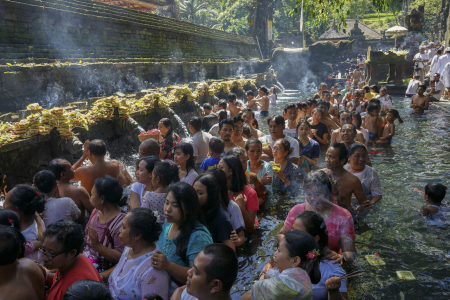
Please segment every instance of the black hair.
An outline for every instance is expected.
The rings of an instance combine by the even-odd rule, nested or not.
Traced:
[[[44,238],[55,238],[58,244],[61,245],[62,250],[61,251],[66,254],[75,249],[77,251],[77,255],[83,251],[84,245],[84,238],[82,226],[73,222],[74,221],[59,220],[49,225],[46,230],[44,234]]]
[[[227,188],[233,192],[242,192],[247,184],[246,176],[241,163],[238,157],[234,155],[228,155],[224,157],[222,157],[222,159],[227,165],[231,170],[232,174],[232,186]]]
[[[370,93],[370,87],[367,85],[366,84],[363,88],[364,92],[368,93],[369,91]]]
[[[206,110],[212,110],[212,105],[209,103],[204,103],[203,105],[203,109]]]
[[[194,117],[196,116],[192,117],[191,117],[189,121],[189,125],[190,125],[197,131],[201,131],[202,120],[198,117]]]
[[[202,212],[206,219],[208,226],[215,219],[219,212],[221,207],[221,202],[216,200],[221,198],[220,197],[218,184],[216,178],[211,174],[202,174],[195,179],[194,184],[198,181],[206,187],[207,193],[207,201],[201,208]]]
[[[332,93],[328,90],[324,90],[322,93],[322,95],[327,93],[330,94]]]
[[[285,120],[282,115],[277,114],[275,114],[271,116],[267,119],[267,123],[269,126],[270,122],[270,121],[274,120],[276,125],[285,125]]]
[[[252,125],[255,126],[256,129],[259,129],[258,121],[255,119],[253,119],[253,121]]]
[[[440,56],[443,52],[442,48],[441,50],[440,48],[438,51],[437,49],[437,54],[440,54]]]
[[[111,294],[108,288],[103,283],[88,279],[83,280],[75,281],[66,291],[62,300],[112,300]]]
[[[445,196],[447,187],[442,184],[438,183],[428,183],[425,187],[425,195],[427,195],[432,202],[437,203],[441,203]]]
[[[324,113],[323,109],[317,107],[312,110],[312,114],[313,114],[318,111],[320,112],[323,117]]]
[[[196,191],[192,186],[184,182],[177,182],[169,187],[167,194],[171,193],[176,200],[181,214],[184,218],[184,220],[180,227],[181,228],[180,232],[175,241],[176,247],[176,255],[180,256],[183,261],[187,262],[187,258],[186,254],[189,243],[190,237],[193,232],[198,222],[204,224],[204,218],[201,212],[201,209]]]
[[[209,168],[206,172],[206,174],[210,174],[214,176],[216,178],[218,186],[220,199],[221,203],[224,208],[228,208],[228,207],[230,200],[228,193],[227,180],[225,172],[223,170],[216,167],[212,167],[214,168]]]
[[[222,154],[224,150],[225,147],[224,142],[222,139],[216,138],[212,138],[209,142],[209,149],[215,153],[218,154]]]
[[[226,110],[227,106],[227,101],[225,99],[220,99],[222,100],[219,100],[218,105],[220,108],[221,106],[223,110]]]
[[[377,103],[379,106],[381,103],[381,101],[379,99],[375,98],[368,101],[369,104]]]
[[[373,89],[375,93],[379,93],[380,91],[380,90],[377,85],[373,85],[369,87],[371,88],[369,89]],[[385,89],[386,89],[386,86],[381,87]]]
[[[370,103],[367,108],[368,113],[371,113],[369,112],[374,111],[378,109],[378,106],[376,104]]]
[[[135,237],[141,235],[146,242],[150,244],[158,241],[162,229],[157,219],[157,218],[151,209],[146,207],[138,207],[131,210],[128,214],[127,222],[130,228],[130,237]]]
[[[181,142],[183,143],[176,145],[174,148],[174,153],[175,151],[175,150],[180,149],[183,153],[185,155],[189,155],[189,159],[186,161],[186,165],[187,173],[191,172],[189,171],[195,168],[194,154],[194,150],[192,144],[184,142]]]
[[[225,154],[228,155],[234,155],[238,157],[238,159],[240,155],[242,155],[246,156],[246,153],[244,149],[240,147],[235,147],[231,149]]]
[[[341,132],[343,128],[346,125],[350,125],[352,129],[352,132],[355,138],[357,134],[357,131],[356,126],[349,122],[345,123],[344,123],[340,129]]]
[[[245,108],[240,112],[245,113],[243,112],[248,112],[252,114],[252,118],[254,119],[255,118],[255,114],[253,110],[250,108]]]
[[[4,266],[9,265],[13,263],[18,259],[19,259],[20,253],[24,247],[24,239],[22,242],[19,238],[18,231],[10,226],[0,225],[0,266]],[[21,245],[23,241],[23,246]]]
[[[387,113],[392,113],[395,118],[399,118],[400,117],[399,114],[398,110],[392,108],[388,110]]]
[[[366,153],[367,155],[368,151],[365,145],[358,143],[353,143],[353,144],[349,146],[348,151],[348,157],[352,156],[358,149],[363,149]]]
[[[289,141],[285,138],[282,138],[277,140],[273,143],[275,143],[279,141],[281,142],[281,144],[286,152],[287,150],[288,152],[286,156],[290,155],[291,151],[291,146]]]
[[[308,233],[300,231],[290,231],[285,234],[284,238],[286,247],[289,253],[289,257],[295,257],[297,256],[301,258],[300,267],[310,276],[311,283],[315,284],[319,283],[321,278],[320,267],[320,261],[322,258],[322,253],[317,257],[311,258],[307,258],[307,254],[314,250],[319,248],[318,244],[314,237]]]
[[[254,92],[252,90],[248,90],[247,92],[246,90],[246,95],[249,96],[254,96]]]
[[[247,150],[249,150],[249,145],[253,143],[257,143],[258,144],[262,147],[262,143],[259,139],[255,138],[251,138],[249,139],[248,139],[245,145],[245,150],[249,151]]]
[[[342,143],[335,143],[330,147],[332,147],[339,150],[338,156],[339,154],[339,160],[341,160],[345,159],[345,165],[348,161],[348,150],[344,143],[340,142]]]
[[[208,282],[210,282],[215,279],[221,280],[222,284],[222,288],[224,292],[228,293],[231,289],[237,277],[239,267],[238,264],[238,260],[235,252],[228,246],[224,244],[215,243],[217,244],[210,244],[204,247],[202,251],[204,255],[212,256],[211,261],[205,266],[204,270],[206,274]]]
[[[298,130],[298,129],[302,124],[306,124],[310,129],[311,127],[311,125],[307,120],[303,119],[299,121],[297,125],[296,130]]]
[[[17,237],[18,242],[19,240],[20,248],[19,257],[17,258],[23,258],[25,254],[25,246],[26,240],[24,236],[22,235],[21,230],[20,218],[18,214],[15,212],[11,210],[7,209],[3,209],[1,210],[0,211],[0,225],[10,227],[15,229]]]
[[[179,181],[178,168],[179,167],[174,164],[172,164],[168,162],[159,162],[155,164],[153,171],[154,178],[159,177],[160,183],[161,185],[166,187],[170,185],[172,183],[178,182]]]
[[[50,161],[48,166],[49,170],[53,173],[57,181],[61,179],[61,173],[64,172],[65,172],[65,168],[63,164],[64,162],[68,162],[67,160],[59,158],[57,158]]]
[[[242,116],[243,115],[239,114],[233,117],[233,123],[235,124],[240,121],[240,122],[244,123],[243,118],[242,120]]]
[[[232,102],[237,99],[237,95],[234,93],[230,92],[227,96],[228,102]]]
[[[251,136],[251,131],[250,126],[249,126],[246,124],[244,124],[243,127],[243,134],[249,137]]]
[[[259,90],[261,90],[266,94],[264,95],[268,95],[269,91],[267,87],[264,85],[263,85],[259,87]]]
[[[313,211],[304,211],[296,215],[296,219],[301,219],[302,223],[305,228],[307,233],[314,237],[319,236],[319,240],[318,243],[321,249],[320,250],[322,253],[328,246],[328,237],[327,228],[323,218],[317,213]]]
[[[51,192],[55,187],[57,184],[55,175],[50,171],[46,170],[44,170],[39,172],[34,176],[33,181],[34,186],[41,192],[46,194]]]
[[[355,111],[353,112],[351,112],[351,116],[356,119],[358,126],[357,124],[357,129],[361,128],[362,123],[362,119],[360,113]]]
[[[234,123],[232,119],[223,119],[225,120],[221,120],[219,123],[219,130],[221,130],[222,129],[224,124],[227,124],[232,126],[234,130]]]
[[[161,159],[157,157],[153,156],[148,156],[140,159],[139,163],[138,163],[139,165],[140,161],[144,161],[146,163],[145,167],[148,173],[149,171],[149,173],[153,172],[153,170],[155,166],[156,163],[161,162]]]
[[[142,300],[163,300],[163,298],[157,294],[155,293],[151,293],[146,295],[145,296]]]
[[[319,89],[323,88],[324,86],[328,86],[326,82],[321,82],[319,85]]]
[[[91,154],[95,156],[105,156],[106,154],[106,145],[104,141],[99,139],[94,139],[96,140],[90,141],[88,148]]]
[[[317,107],[317,100],[310,98],[306,100],[306,103],[309,108],[312,104],[315,104]]]
[[[173,132],[173,126],[172,121],[168,118],[163,118],[158,122],[161,123],[167,128],[169,128],[168,132],[167,132],[166,136],[170,136]]]
[[[419,89],[421,87],[425,93],[426,89],[427,91],[427,86],[425,85],[419,85],[418,87]]]
[[[35,212],[41,213],[44,212],[45,208],[46,201],[44,195],[38,192],[36,188],[30,186],[24,185],[18,185],[12,189],[9,193],[11,193],[10,200],[12,206],[18,209],[23,212],[23,214],[27,216],[31,216],[35,214]]]
[[[106,202],[120,206],[120,207],[126,205],[127,199],[123,194],[123,189],[118,180],[108,175],[96,179],[94,183],[96,190],[97,196],[100,197],[104,196]]]
[[[220,110],[218,114],[219,118],[219,122],[223,120],[226,120],[228,116],[227,111],[225,110]]]
[[[330,106],[330,103],[326,101],[320,100],[317,105],[318,106],[322,106],[320,105],[326,106],[329,110]]]
[[[338,119],[340,119],[341,114],[345,113],[349,113],[347,114],[351,115],[351,112],[345,109],[344,110],[340,110],[338,113]]]
[[[300,110],[304,108],[307,108],[308,106],[306,102],[307,101],[298,101],[296,104],[297,109]]]
[[[297,107],[295,103],[291,102],[287,103],[286,104],[283,111],[285,112],[283,113],[287,113],[288,108],[289,109],[293,109],[291,108],[297,109]]]
[[[312,187],[320,187],[326,196],[329,198],[332,196],[333,188],[333,183],[329,175],[325,172],[321,170],[317,170],[319,171],[315,171],[307,173],[303,182],[304,190],[307,190],[309,185]]]

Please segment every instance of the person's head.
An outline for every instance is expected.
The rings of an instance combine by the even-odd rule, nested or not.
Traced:
[[[236,115],[238,116],[233,117],[234,129],[233,134],[237,137],[243,136],[242,135],[244,122],[241,116],[240,115]]]
[[[60,181],[67,182],[74,178],[74,171],[72,166],[69,161],[59,158],[57,158],[50,161],[48,167],[51,172],[55,175],[56,180]]]
[[[179,180],[178,170],[178,166],[174,164],[172,164],[168,162],[159,162],[155,164],[152,175],[152,184],[155,189],[159,187],[166,187],[170,185],[171,183],[178,182]]]
[[[19,239],[20,249],[21,247],[18,259],[19,258],[23,258],[25,254],[25,245],[26,241],[24,236],[22,235],[21,230],[21,226],[20,219],[19,215],[15,212],[11,210],[7,209],[3,209],[1,210],[0,211],[0,225],[10,227],[15,229],[17,236],[18,241]]]
[[[177,182],[169,187],[166,197],[164,207],[164,211],[166,222],[179,224],[180,232],[176,239],[176,254],[180,256],[185,262],[187,259],[186,254],[190,236],[197,222],[204,223],[200,205],[196,191],[192,186],[184,182]]]
[[[222,120],[226,120],[228,116],[227,111],[225,110],[221,110],[222,111],[219,111],[218,116],[219,124]]]
[[[304,194],[306,202],[310,204],[315,210],[320,211],[324,210],[328,206],[332,203],[331,201],[333,193],[333,183],[330,177],[326,172],[321,170],[307,173],[303,183]]]
[[[428,183],[425,187],[424,193],[425,199],[426,200],[432,204],[440,204],[444,198],[446,194],[446,191],[447,187],[442,184],[438,183]]]
[[[316,284],[321,280],[320,266],[320,261],[322,257],[319,251],[319,246],[315,238],[306,232],[300,231],[291,231],[286,233],[277,250],[274,254],[274,260],[280,273],[287,269],[296,267],[305,270],[310,277],[311,283]]]
[[[143,299],[141,300],[163,300],[163,298],[162,297],[155,293],[152,293],[145,295]]]
[[[93,187],[91,193],[90,201],[93,206],[101,211],[107,206],[122,206],[126,205],[127,199],[123,194],[123,189],[118,180],[108,175],[96,179]]]
[[[340,121],[340,126],[343,126],[343,124],[348,123],[349,123],[353,120],[352,119],[351,115],[349,111],[343,110],[338,113],[339,123]]]
[[[310,123],[306,120],[303,119],[299,121],[297,125],[297,133],[299,137],[303,136],[304,137],[308,137],[310,133],[311,129],[311,127]]]
[[[227,178],[225,173],[222,169],[215,167],[211,168],[209,168],[206,173],[206,174],[210,174],[214,176],[216,178],[218,186],[221,204],[224,207],[228,208],[229,203],[230,199],[229,199],[227,183]]]
[[[276,159],[281,160],[287,159],[291,152],[291,147],[290,143],[287,139],[283,138],[275,141],[272,148],[273,153],[273,157]]]
[[[441,49],[437,50],[436,55],[440,56],[441,54],[442,56],[443,51],[444,50]]]
[[[227,179],[229,183],[228,189],[234,192],[242,192],[247,184],[247,182],[244,170],[243,170],[241,162],[237,156],[233,155],[227,155],[220,160],[218,167],[224,171],[226,175]]]
[[[331,94],[329,90],[324,90],[322,93],[322,100],[325,101],[329,102],[331,98]]]
[[[371,85],[370,87],[370,91],[378,94],[379,92],[380,94],[380,90],[377,85]],[[386,88],[385,86],[381,87],[386,89]]]
[[[171,120],[167,118],[163,118],[159,121],[158,126],[158,128],[163,136],[168,136],[172,134],[173,130],[173,125]]]
[[[276,140],[277,139],[284,136],[285,122],[284,118],[280,115],[272,115],[267,121],[269,129],[269,132],[272,137],[272,139]]]
[[[10,190],[6,195],[4,205],[4,209],[9,209],[15,212],[19,215],[21,219],[34,216],[35,212],[42,213],[45,209],[46,200],[44,195],[38,191],[33,187],[25,185],[19,185]]]
[[[308,115],[310,115],[311,111],[316,108],[317,104],[317,101],[314,99],[309,98],[309,99],[306,100]]]
[[[296,105],[298,116],[299,114],[301,118],[304,118],[307,114],[308,105],[307,105],[306,101],[300,101],[296,103]]]
[[[189,173],[190,170],[195,168],[194,153],[193,147],[190,143],[182,142],[184,143],[179,144],[174,147],[174,162],[179,166],[185,165]]]
[[[319,85],[319,92],[322,92],[327,89],[327,83],[323,82],[322,81]]]
[[[360,113],[358,112],[352,112],[351,114],[352,120],[352,124],[356,126],[357,129],[361,128],[362,123],[362,119]]]
[[[322,118],[324,114],[324,111],[320,108],[316,108],[312,110],[312,114],[313,122],[320,122],[320,121]]]
[[[344,85],[345,89],[348,91],[350,89],[351,85],[352,84],[348,81],[346,81]],[[346,72],[348,71],[347,69]]]
[[[203,111],[205,116],[209,115],[210,114],[211,114],[212,109],[212,105],[209,103],[204,103],[203,106]]]
[[[364,82],[358,82],[357,85],[357,89],[358,89],[362,90],[364,86]]]
[[[425,85],[419,85],[417,89],[417,92],[419,96],[423,96],[423,95],[427,89],[427,86]]]
[[[379,90],[379,94],[382,96],[386,95],[387,91],[387,87],[386,86],[382,86]]]
[[[343,168],[343,166],[347,163],[348,155],[348,151],[344,143],[335,143],[327,150],[325,160],[327,169]]]
[[[160,147],[159,143],[155,139],[151,138],[145,140],[140,144],[139,149],[139,157],[141,158],[150,156],[154,156],[159,157],[160,153]]]
[[[20,233],[14,228],[10,226],[4,225],[0,225],[0,266],[5,266],[13,264],[16,260],[20,258],[21,252],[23,253],[24,246],[25,240],[22,235],[22,239],[18,237]]]
[[[227,141],[227,142],[231,141],[231,138],[234,131],[234,123],[232,119],[226,119],[219,122],[219,133],[221,137],[221,138],[224,142]]]
[[[298,113],[296,104],[292,102],[290,102],[286,104],[283,111],[284,112],[284,116],[287,120],[294,121],[298,118],[297,117]]]
[[[218,102],[218,105],[222,110],[226,110],[227,108],[227,100],[223,99],[222,99]]]
[[[198,299],[209,299],[212,294],[219,294],[229,295],[231,289],[237,277],[238,271],[238,261],[235,252],[229,247],[224,244],[217,243],[208,245],[201,251],[195,259],[192,268],[189,268],[187,282],[187,292]]]
[[[151,186],[152,178],[152,174],[154,167],[156,163],[162,161],[158,158],[160,157],[151,156],[147,156],[147,157],[140,158],[138,164],[136,174],[136,181],[145,185],[150,184]]]
[[[348,149],[348,160],[350,165],[353,170],[362,172],[365,168],[366,166],[366,162],[368,155],[368,151],[365,145],[359,143],[355,143],[351,145],[350,145]]]
[[[257,161],[261,158],[262,154],[262,143],[259,139],[255,138],[251,138],[247,140],[245,147],[246,152],[249,159],[249,160],[253,161]]]
[[[212,138],[209,142],[209,151],[211,156],[215,158],[218,158],[224,151],[224,146],[225,148],[224,142],[222,139],[216,138]]]
[[[106,285],[100,282],[95,281],[93,280],[85,279],[83,280],[75,281],[66,291],[62,300],[112,300],[111,294],[109,290]]]
[[[234,155],[238,157],[241,163],[242,167],[245,173],[247,170],[247,157],[246,152],[243,148],[239,147],[235,147],[231,149],[225,154],[230,155]]]
[[[89,147],[88,145],[89,153],[89,158],[92,162],[92,159],[103,157],[106,155],[106,145],[104,141],[99,139],[95,139],[95,140],[89,142]]]
[[[269,94],[269,92],[268,88],[264,85],[262,86],[260,86],[259,89],[259,96],[265,96]]]
[[[327,228],[323,218],[317,213],[313,211],[304,211],[301,213],[297,214],[291,230],[296,230],[305,232],[309,234],[314,237],[317,241],[320,248],[320,252],[323,253],[323,250],[328,247],[328,237]]]
[[[367,111],[370,115],[375,116],[378,114],[378,106],[376,104],[372,103],[370,103],[367,108]]]
[[[415,75],[414,78],[415,80],[419,80],[420,79],[420,75]]]
[[[440,73],[435,73],[433,77],[434,81],[437,82],[440,80]]]
[[[122,245],[133,248],[137,246],[153,245],[158,239],[161,232],[161,226],[156,215],[150,208],[144,207],[137,207],[128,212],[123,221],[119,236]],[[164,216],[159,216],[160,218]]]
[[[370,91],[370,87],[366,85],[363,87],[364,93],[369,93]]]
[[[237,98],[236,94],[231,92],[227,95],[227,99],[230,104],[234,104]]]
[[[77,256],[83,251],[84,241],[83,229],[81,225],[77,224],[72,221],[59,220],[49,225],[44,234],[44,240],[40,252],[45,267],[52,270],[54,269],[65,270],[72,265]]]
[[[318,104],[318,108],[322,109],[325,116],[328,115],[328,112],[330,108],[330,103],[325,101],[320,100]]]
[[[425,47],[424,46],[420,46],[419,49],[419,53],[423,54],[425,50]]]
[[[199,117],[191,117],[191,118],[188,123],[189,129],[190,132],[194,134],[197,132],[201,131],[202,121]]]
[[[246,95],[248,100],[250,100],[254,98],[254,92],[252,90],[248,90],[247,92],[246,90]]]
[[[393,123],[398,117],[399,119],[399,112],[395,109],[392,108],[388,110],[386,116],[386,120],[391,123]]]
[[[193,186],[197,194],[198,198],[203,214],[206,217],[208,225],[217,215],[221,207],[221,202],[217,200],[220,199],[219,187],[216,179],[213,175],[209,174],[202,174],[195,179]]]
[[[250,126],[252,126],[252,123],[255,118],[255,115],[253,110],[249,108],[245,108],[242,112],[242,118],[244,122]]]
[[[251,129],[249,125],[245,124],[243,126],[243,130],[242,135],[246,140],[247,138],[247,140],[251,138]]]
[[[354,142],[354,140],[356,137],[357,133],[356,126],[351,123],[347,123],[343,124],[340,130],[340,134],[343,142],[348,144]]]
[[[363,93],[361,89],[358,89],[354,90],[353,94],[353,98],[356,99],[361,99],[359,98],[363,97]]]
[[[46,170],[44,170],[35,174],[33,178],[33,184],[41,193],[48,194],[52,195],[56,190],[58,188],[56,178],[54,174],[50,171]]]

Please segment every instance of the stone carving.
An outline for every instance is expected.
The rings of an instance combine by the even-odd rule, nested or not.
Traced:
[[[425,20],[424,7],[423,5],[419,5],[418,10],[417,9],[413,9],[410,14],[405,17],[405,24],[409,32],[418,32],[422,33],[423,28]]]

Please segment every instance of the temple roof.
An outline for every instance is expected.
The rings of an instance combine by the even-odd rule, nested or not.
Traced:
[[[335,25],[334,24],[331,28],[318,38],[320,39],[318,40],[342,40],[350,38],[348,37],[350,36],[346,34],[342,32],[341,32],[337,29]]]
[[[170,0],[94,0],[96,1],[104,3],[123,7],[132,9],[141,10],[153,10],[157,8],[157,7],[166,6],[174,2]]]
[[[382,38],[382,34],[373,29],[367,25],[358,20],[358,26],[361,30],[366,38],[369,39],[380,39]],[[351,32],[354,28],[355,27],[356,19],[348,19],[346,20],[347,26],[347,28],[345,28],[347,33]],[[340,32],[344,33],[343,32],[344,27],[342,27],[340,31]]]

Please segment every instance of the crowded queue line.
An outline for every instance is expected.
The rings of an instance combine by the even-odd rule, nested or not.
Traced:
[[[278,235],[279,247],[265,268],[262,277],[241,299],[280,299],[284,297],[311,299],[347,299],[345,273],[342,268],[353,263],[355,258],[355,223],[358,212],[370,208],[382,198],[380,180],[369,159],[366,143],[390,143],[395,131],[394,119],[400,119],[397,111],[387,105],[386,89],[379,96],[366,102],[361,90],[344,89],[343,98],[331,97],[324,84],[314,98],[286,105],[282,115],[273,115],[259,122],[268,122],[268,135],[261,135],[253,110],[237,104],[235,95],[228,96],[230,117],[225,109],[219,112],[216,134],[207,133],[201,118],[193,117],[188,124],[193,137],[183,143],[173,129],[170,119],[162,119],[158,127],[162,134],[162,140],[146,139],[139,147],[139,158],[136,162],[136,180],[131,186],[130,200],[123,196],[123,188],[133,180],[119,161],[105,161],[106,145],[102,140],[85,141],[82,157],[73,166],[65,159],[54,159],[49,164],[49,169],[35,174],[33,186],[19,185],[5,193],[4,209],[0,211],[0,253],[1,258],[0,291],[10,299],[89,299],[95,293],[104,294],[104,299],[230,299],[230,291],[238,272],[236,250],[245,243],[246,235],[258,229],[257,212],[273,193],[284,193],[295,197],[302,182],[306,202],[291,209]],[[425,187],[425,199],[431,204],[423,209],[423,215],[436,216],[443,210],[440,205],[446,190],[438,184]],[[273,103],[267,88],[261,87],[253,105],[263,107],[268,112],[267,100]],[[322,147],[327,147],[325,159],[326,169],[317,170]],[[69,185],[70,181],[80,181],[80,186]],[[249,126],[248,134],[244,137],[244,127]],[[86,159],[91,161],[90,165],[82,166]],[[254,97],[247,92],[249,103]],[[28,289],[16,289],[20,284]],[[84,291],[92,288],[92,295]]]

